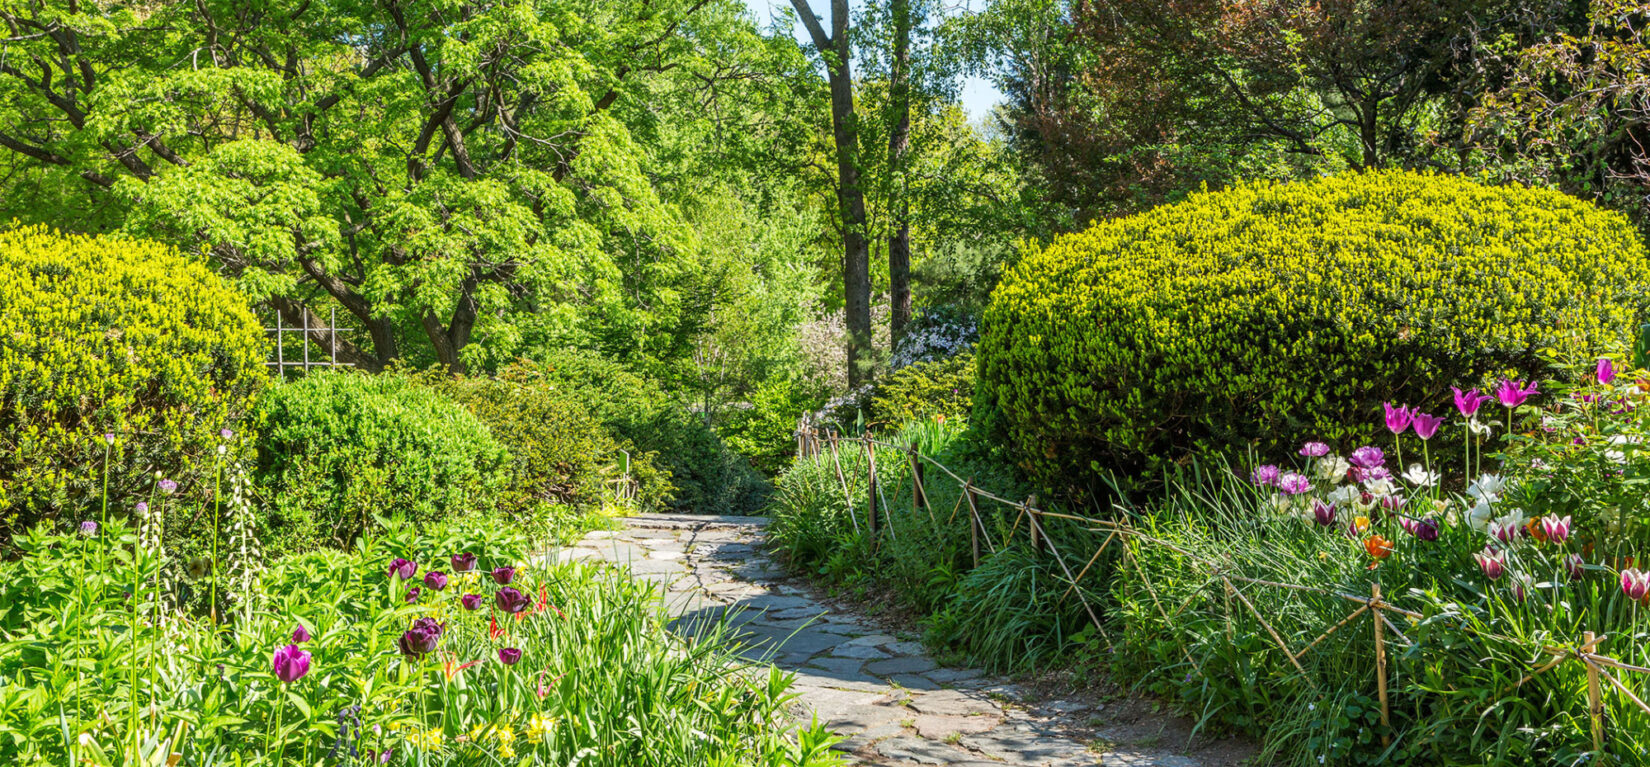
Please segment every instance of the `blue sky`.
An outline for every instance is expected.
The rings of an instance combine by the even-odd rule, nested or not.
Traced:
[[[969,76],[961,84],[960,99],[972,122],[978,124],[982,117],[994,106],[1003,100],[1002,94],[988,81],[982,78]],[[790,0],[744,0],[760,24],[765,27],[777,18],[781,18],[782,9],[787,10],[791,8]],[[794,31],[798,40],[807,43],[808,34],[798,25]],[[822,12],[828,11],[828,4],[823,0],[813,0],[814,7]],[[823,20],[829,30],[829,19],[827,15]]]

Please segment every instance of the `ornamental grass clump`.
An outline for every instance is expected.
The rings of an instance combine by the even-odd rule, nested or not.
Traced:
[[[1204,194],[1056,239],[1018,261],[993,293],[978,351],[976,419],[1009,442],[1016,462],[1047,486],[1082,494],[1119,477],[1159,476],[1157,470],[1213,454],[1282,454],[1303,433],[1343,451],[1374,442],[1384,424],[1371,418],[1384,403],[1437,403],[1450,385],[1508,376],[1510,388],[1492,392],[1506,403],[1528,395],[1519,381],[1543,375],[1542,349],[1580,356],[1619,346],[1650,302],[1650,260],[1635,228],[1625,217],[1553,191],[1481,184],[1460,177],[1392,171],[1355,173],[1288,184],[1256,183]]]

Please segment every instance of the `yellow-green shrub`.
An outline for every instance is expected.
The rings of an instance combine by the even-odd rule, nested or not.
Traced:
[[[967,418],[975,385],[975,356],[973,352],[965,352],[948,358],[913,363],[891,373],[878,382],[872,397],[872,409],[876,421],[895,425],[943,417],[947,419]]]
[[[241,423],[267,379],[264,333],[242,299],[206,268],[157,243],[64,235],[37,226],[0,232],[0,542],[32,523],[96,510],[101,498],[107,432],[117,439],[110,456],[109,490],[112,501],[125,505],[152,492],[156,472],[179,482],[185,496],[209,494],[222,429],[247,430]]]
[[[1385,399],[1444,413],[1451,387],[1499,374],[1541,377],[1540,349],[1584,355],[1616,347],[1645,306],[1650,274],[1644,246],[1625,217],[1555,192],[1483,185],[1457,177],[1399,172],[1345,175],[1292,184],[1255,184],[1209,193],[1058,239],[1013,267],[993,295],[980,352],[978,409],[1035,476],[1070,487],[1087,487],[1104,471],[1137,472],[1199,453],[1255,445],[1263,455],[1277,455],[1303,439],[1322,439],[1344,449],[1374,436]]]

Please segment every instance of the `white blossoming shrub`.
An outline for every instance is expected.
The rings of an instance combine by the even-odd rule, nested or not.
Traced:
[[[890,361],[891,369],[897,371],[916,363],[944,360],[972,350],[979,339],[978,319],[965,312],[944,307],[938,307],[925,310],[913,318],[905,329],[905,334],[894,347]]]

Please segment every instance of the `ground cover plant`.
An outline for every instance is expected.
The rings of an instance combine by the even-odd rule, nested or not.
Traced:
[[[175,608],[176,585],[161,576],[166,553],[147,529],[133,529],[122,509],[59,533],[42,525],[18,543],[26,556],[0,565],[0,758],[9,763],[128,765],[380,764],[815,765],[834,763],[827,737],[817,728],[786,735],[787,676],[773,669],[746,665],[714,626],[688,644],[669,635],[650,589],[620,573],[535,559],[529,539],[496,523],[418,529],[392,524],[383,535],[366,535],[348,552],[317,552],[275,559],[259,569],[231,612],[213,617]]]

